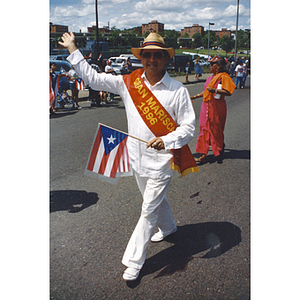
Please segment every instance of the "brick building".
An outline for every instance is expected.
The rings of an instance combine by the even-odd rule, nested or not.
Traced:
[[[51,22],[50,23],[50,33],[61,33],[68,32],[68,26],[62,25],[56,25]]]
[[[153,32],[157,33],[159,32],[164,33],[164,24],[157,22],[159,21],[154,20],[147,24],[142,24],[142,34],[146,33],[147,32]]]
[[[199,32],[202,36],[204,32],[204,28],[203,26],[199,26],[199,24],[193,24],[193,26],[189,27],[184,27],[184,29],[181,29],[181,36],[183,36],[186,32],[190,37],[191,38],[192,38],[194,34]]]
[[[220,31],[215,31],[216,37],[217,35],[220,39],[221,38],[225,35],[229,37],[230,39],[231,35],[231,30],[227,30],[226,28],[222,28],[222,30]]]
[[[103,35],[108,34],[109,34],[111,30],[109,29],[109,25],[107,26],[103,26],[103,28],[98,28],[99,30]],[[91,26],[93,27],[87,27],[88,33],[95,33],[96,31],[96,26]]]

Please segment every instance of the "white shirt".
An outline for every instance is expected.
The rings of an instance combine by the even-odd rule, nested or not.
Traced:
[[[77,75],[75,71],[76,70],[70,69],[69,72],[68,72],[71,77],[73,77]],[[70,83],[74,83],[76,81],[74,80],[69,80]]]
[[[113,70],[113,67],[109,65],[106,65],[105,68],[105,72],[108,72],[109,70]]]
[[[235,70],[236,73],[237,71],[237,77],[242,77],[243,75],[244,69],[243,65],[238,64]]]
[[[161,81],[152,86],[148,81],[144,73],[142,76],[147,86],[172,117],[178,126],[176,130],[166,135],[161,137],[164,142],[165,150],[156,150],[152,148],[146,148],[147,144],[133,138],[128,137],[128,147],[131,167],[141,176],[150,177],[156,179],[161,179],[173,176],[174,172],[172,168],[172,154],[171,149],[178,149],[190,142],[194,136],[195,130],[195,115],[188,90],[178,81],[171,78],[167,71]],[[67,59],[74,67],[78,75],[84,80],[85,84],[89,84],[93,90],[105,90],[120,95],[123,101],[125,106],[128,124],[128,133],[144,140],[149,141],[155,137],[148,127],[141,118],[133,102],[125,84],[121,76],[115,76],[111,74],[101,73],[100,74],[91,68],[78,49],[70,55]],[[112,127],[113,124],[106,124]]]

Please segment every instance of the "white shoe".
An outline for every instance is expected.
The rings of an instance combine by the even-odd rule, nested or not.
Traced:
[[[159,242],[161,241],[168,236],[176,232],[177,231],[177,227],[174,227],[176,228],[166,234],[162,234],[162,232],[160,230],[152,236],[151,241],[152,242]]]
[[[138,269],[130,267],[125,270],[123,275],[123,279],[127,281],[133,281],[137,279],[139,275],[140,271],[140,269]]]

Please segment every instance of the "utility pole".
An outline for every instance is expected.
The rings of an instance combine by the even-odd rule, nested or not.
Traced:
[[[98,58],[100,54],[99,51],[100,53],[99,48],[99,36],[98,21],[98,4],[97,2],[99,1],[95,0],[95,4],[96,20],[96,40],[97,44],[96,45],[97,49],[96,47],[97,51],[97,55],[96,57]]]
[[[236,24],[236,30],[235,45],[235,64],[237,65],[236,59],[237,55],[238,41],[237,42],[238,38],[238,23],[239,7],[239,0],[237,0],[237,9]]]
[[[208,55],[207,53],[208,57],[207,60],[209,60],[209,45],[210,31],[210,25],[214,25],[214,23],[209,22],[208,37],[208,44],[207,49],[208,47],[208,53],[207,51]]]

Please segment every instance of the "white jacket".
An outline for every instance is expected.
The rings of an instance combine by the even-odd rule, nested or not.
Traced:
[[[147,80],[145,73],[142,76],[147,86],[172,117],[178,126],[176,130],[166,135],[161,137],[165,145],[165,150],[156,150],[152,148],[146,148],[146,143],[137,140],[129,137],[128,140],[128,147],[131,167],[140,175],[156,179],[161,179],[173,176],[174,172],[172,168],[172,154],[171,149],[178,149],[190,142],[194,135],[195,131],[195,115],[188,90],[178,81],[171,78],[167,72],[161,81],[152,86]],[[155,137],[140,116],[133,102],[122,77],[104,73],[97,73],[86,61],[78,49],[70,55],[67,59],[74,67],[77,74],[84,80],[85,84],[90,85],[93,90],[104,90],[120,95],[123,101],[125,106],[128,124],[128,133],[146,141],[149,141]],[[106,124],[113,127],[113,124]]]

